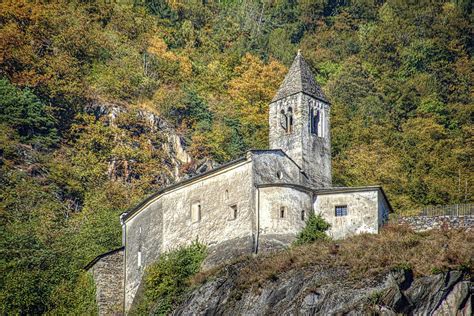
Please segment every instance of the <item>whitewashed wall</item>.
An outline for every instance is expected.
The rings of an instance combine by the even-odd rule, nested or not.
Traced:
[[[333,239],[340,239],[352,235],[363,233],[378,233],[379,227],[378,192],[376,189],[372,191],[354,192],[348,192],[319,194],[315,197],[314,208],[316,214],[321,214],[326,221],[332,225],[328,233]],[[347,205],[348,209],[348,216],[335,216],[335,207],[340,205]]]

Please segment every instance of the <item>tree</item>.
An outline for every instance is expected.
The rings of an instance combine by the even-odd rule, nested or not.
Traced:
[[[6,79],[0,79],[0,123],[5,124],[15,130],[19,134],[21,142],[40,148],[48,147],[56,144],[59,140],[55,126],[55,120],[48,112],[46,107],[41,100],[28,89],[21,90],[14,86]]]
[[[325,221],[318,213],[318,215],[311,213],[306,221],[306,225],[303,229],[297,236],[295,243],[296,245],[300,245],[314,242],[318,240],[325,240],[329,238],[326,234],[326,231],[330,228],[330,224]]]

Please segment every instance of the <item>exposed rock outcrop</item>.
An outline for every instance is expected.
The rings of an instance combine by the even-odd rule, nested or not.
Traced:
[[[203,172],[216,166],[215,162],[209,159],[199,161],[195,161],[186,150],[185,142],[183,137],[177,133],[174,127],[161,117],[155,113],[144,109],[139,109],[134,112],[138,118],[147,125],[147,132],[160,135],[161,142],[155,143],[150,141],[150,146],[163,154],[164,160],[162,165],[168,169],[167,176],[159,180],[164,186]],[[92,113],[97,117],[106,117],[105,121],[112,126],[116,126],[120,116],[130,112],[129,107],[125,104],[113,103],[101,101],[93,101],[86,110],[90,113]],[[110,179],[114,180],[123,179],[127,182],[132,174],[131,169],[134,161],[129,161],[112,159],[109,163],[108,170],[108,175]]]
[[[291,271],[283,275],[279,275],[253,288],[241,289],[235,282],[241,270],[239,265],[229,266],[219,277],[208,281],[192,292],[183,303],[172,314],[177,315],[317,315],[363,315],[367,314],[390,315],[404,314],[413,315],[472,315],[472,282],[464,272],[454,271],[414,279],[410,272],[404,271],[391,272],[381,276],[360,280],[353,280],[346,269],[319,269],[315,267]]]

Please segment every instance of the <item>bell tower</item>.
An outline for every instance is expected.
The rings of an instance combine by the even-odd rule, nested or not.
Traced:
[[[320,87],[315,81],[309,66],[299,51],[277,93],[269,105],[269,139],[270,149],[281,149],[301,167],[305,175],[303,183],[314,187],[328,187],[332,186],[331,163],[330,120],[330,105],[322,92]]]

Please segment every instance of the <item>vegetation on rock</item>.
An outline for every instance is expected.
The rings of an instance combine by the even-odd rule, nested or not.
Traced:
[[[298,234],[296,239],[294,243],[296,245],[301,245],[305,244],[312,243],[318,240],[324,240],[329,239],[325,232],[332,226],[324,220],[318,213],[318,215],[314,214],[310,214],[306,220],[306,224],[302,231]]]
[[[200,270],[201,265],[207,254],[205,246],[196,241],[190,245],[171,251],[163,255],[154,263],[147,268],[144,277],[144,287],[137,305],[132,308],[131,314],[141,315],[151,313],[153,314],[164,315],[168,314],[172,307],[179,303],[182,296],[189,287],[189,279]]]
[[[239,291],[247,289],[257,289],[265,283],[281,276],[286,272],[311,267],[319,271],[337,268],[347,269],[351,278],[355,280],[371,277],[394,270],[405,269],[411,270],[415,276],[424,276],[451,270],[463,270],[472,275],[474,266],[474,249],[470,246],[474,240],[474,232],[462,230],[435,230],[418,233],[404,226],[388,226],[383,228],[380,234],[364,234],[337,241],[323,240],[313,243],[292,247],[284,251],[270,254],[263,254],[257,257],[246,256],[233,263],[244,266],[239,270],[235,288]],[[193,279],[194,285],[202,283],[211,276],[219,273],[219,268],[211,271],[200,272]]]
[[[0,314],[39,314],[58,310],[65,313],[72,304],[67,288],[74,288],[81,276],[82,268],[97,255],[121,245],[118,215],[147,195],[175,179],[175,168],[181,174],[193,167],[189,165],[176,165],[164,148],[168,140],[153,121],[153,117],[165,118],[183,137],[194,159],[210,157],[219,162],[237,157],[251,147],[267,147],[267,108],[298,48],[316,71],[318,80],[332,105],[331,112],[334,186],[382,184],[396,211],[407,213],[424,205],[472,201],[472,113],[473,109],[472,14],[469,1],[447,1],[424,3],[396,1],[244,1],[179,1],[151,0],[130,2],[76,1],[33,2],[8,0],[0,3],[0,294]]]

